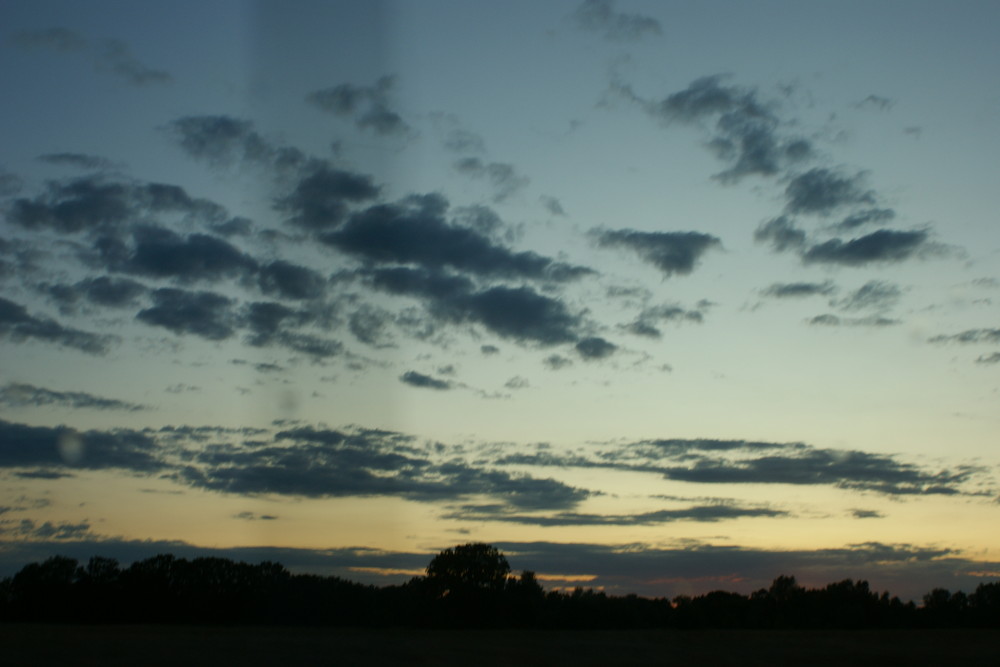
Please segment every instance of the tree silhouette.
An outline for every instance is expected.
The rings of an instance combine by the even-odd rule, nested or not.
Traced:
[[[511,568],[503,554],[494,546],[483,543],[469,543],[444,550],[432,559],[426,570],[425,586],[436,605],[436,610],[443,622],[454,625],[482,625],[494,623],[501,615],[501,605]]]

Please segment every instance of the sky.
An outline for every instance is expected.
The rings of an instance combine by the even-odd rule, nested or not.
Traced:
[[[471,541],[498,545],[516,570],[531,569],[548,588],[588,587],[653,596],[757,590],[784,573],[812,587],[852,577],[911,600],[936,587],[968,590],[1000,576],[1000,316],[1000,204],[996,157],[1000,152],[1000,6],[993,2],[657,2],[598,0],[579,2],[43,2],[0,4],[0,138],[0,577],[55,554],[133,561],[160,553],[280,561],[291,569],[385,585],[419,574],[437,551]]]

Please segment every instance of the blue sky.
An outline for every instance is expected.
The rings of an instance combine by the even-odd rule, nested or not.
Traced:
[[[997,401],[1000,339],[996,168],[1000,117],[994,3],[590,2],[541,3],[7,3],[0,11],[0,81],[7,92],[0,171],[0,559],[4,573],[53,553],[141,558],[162,551],[280,559],[291,567],[382,583],[405,580],[441,548],[474,540],[500,544],[515,568],[535,569],[549,586],[585,585],[651,595],[760,587],[782,573],[815,585],[850,577],[917,598],[935,585],[966,589],[998,574]]]

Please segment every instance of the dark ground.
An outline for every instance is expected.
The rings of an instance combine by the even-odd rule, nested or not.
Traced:
[[[617,665],[880,665],[1000,665],[1000,630],[798,631],[540,631],[519,630],[457,631],[398,629],[385,630],[329,628],[142,626],[105,626],[0,624],[0,664],[12,666],[83,665],[242,665],[457,665],[468,666],[569,664],[575,667]]]

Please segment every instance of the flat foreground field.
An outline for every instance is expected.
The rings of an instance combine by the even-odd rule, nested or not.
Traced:
[[[130,665],[403,665],[459,665],[477,667],[497,665],[699,665],[908,665],[952,664],[997,666],[1000,662],[1000,630],[864,631],[508,631],[423,631],[408,629],[383,629],[151,626],[79,626],[0,624],[0,662],[5,665]]]

